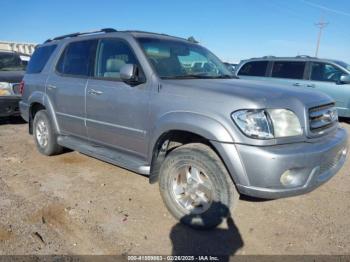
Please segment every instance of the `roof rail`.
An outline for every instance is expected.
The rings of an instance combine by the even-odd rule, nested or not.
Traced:
[[[43,43],[46,43],[55,40],[60,40],[66,38],[76,37],[82,35],[94,34],[99,33],[107,33],[116,32],[118,31],[112,28],[105,28],[103,29],[98,30],[83,32],[78,32],[64,35],[60,36],[50,39],[47,40]]]
[[[263,56],[262,58],[266,59],[267,58],[275,58],[275,56],[271,55],[267,55],[269,56]]]
[[[308,55],[297,55],[296,58],[316,58]]]
[[[168,35],[170,34],[160,33],[152,32],[140,30],[126,30],[121,32],[137,33],[141,33],[152,34],[156,35],[165,36],[171,37],[183,40],[189,41],[189,39],[184,38],[176,36]]]
[[[157,35],[170,36],[170,35],[163,33],[159,33],[147,31],[139,30],[125,30],[122,32],[133,33],[142,33],[153,34]]]

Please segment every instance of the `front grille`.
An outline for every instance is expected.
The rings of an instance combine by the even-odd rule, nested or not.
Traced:
[[[15,83],[13,84],[12,85],[12,89],[14,93],[14,94],[18,95],[22,95],[20,93],[20,83]]]
[[[323,131],[331,127],[337,123],[338,119],[338,115],[334,103],[329,104],[315,107],[309,109],[309,121],[310,131],[316,133]]]

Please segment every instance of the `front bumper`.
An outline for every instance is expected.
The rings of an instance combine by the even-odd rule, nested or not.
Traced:
[[[280,198],[303,194],[311,191],[327,181],[336,174],[343,165],[346,159],[347,151],[347,134],[344,128],[339,128],[336,133],[316,141],[272,146],[261,147],[237,144],[225,144],[214,142],[214,143],[227,166],[236,184],[238,190],[241,194],[268,199]],[[281,177],[287,170],[294,170],[297,185],[284,185],[281,181]]]
[[[0,117],[13,116],[15,116],[20,115],[19,106],[19,102],[21,99],[21,97],[17,96],[0,96]]]

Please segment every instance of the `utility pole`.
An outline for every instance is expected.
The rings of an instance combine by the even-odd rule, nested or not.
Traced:
[[[328,22],[324,22],[323,19],[323,18],[322,16],[319,22],[314,25],[318,27],[319,27],[319,31],[318,36],[316,49],[315,56],[316,58],[318,55],[320,43],[321,38],[323,29],[329,24]]]

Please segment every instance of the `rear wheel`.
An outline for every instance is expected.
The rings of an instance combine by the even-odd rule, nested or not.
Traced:
[[[178,147],[169,153],[162,165],[160,172],[160,191],[163,199],[168,209],[172,214],[176,218],[185,224],[197,228],[209,228],[214,227],[221,223],[224,218],[228,217],[233,210],[237,202],[239,195],[222,161],[210,147],[203,144],[195,143]]]
[[[39,152],[45,155],[49,156],[58,154],[62,152],[63,148],[57,144],[57,137],[54,131],[48,114],[46,110],[41,110],[36,113],[34,118],[33,125],[33,133],[35,142]]]

